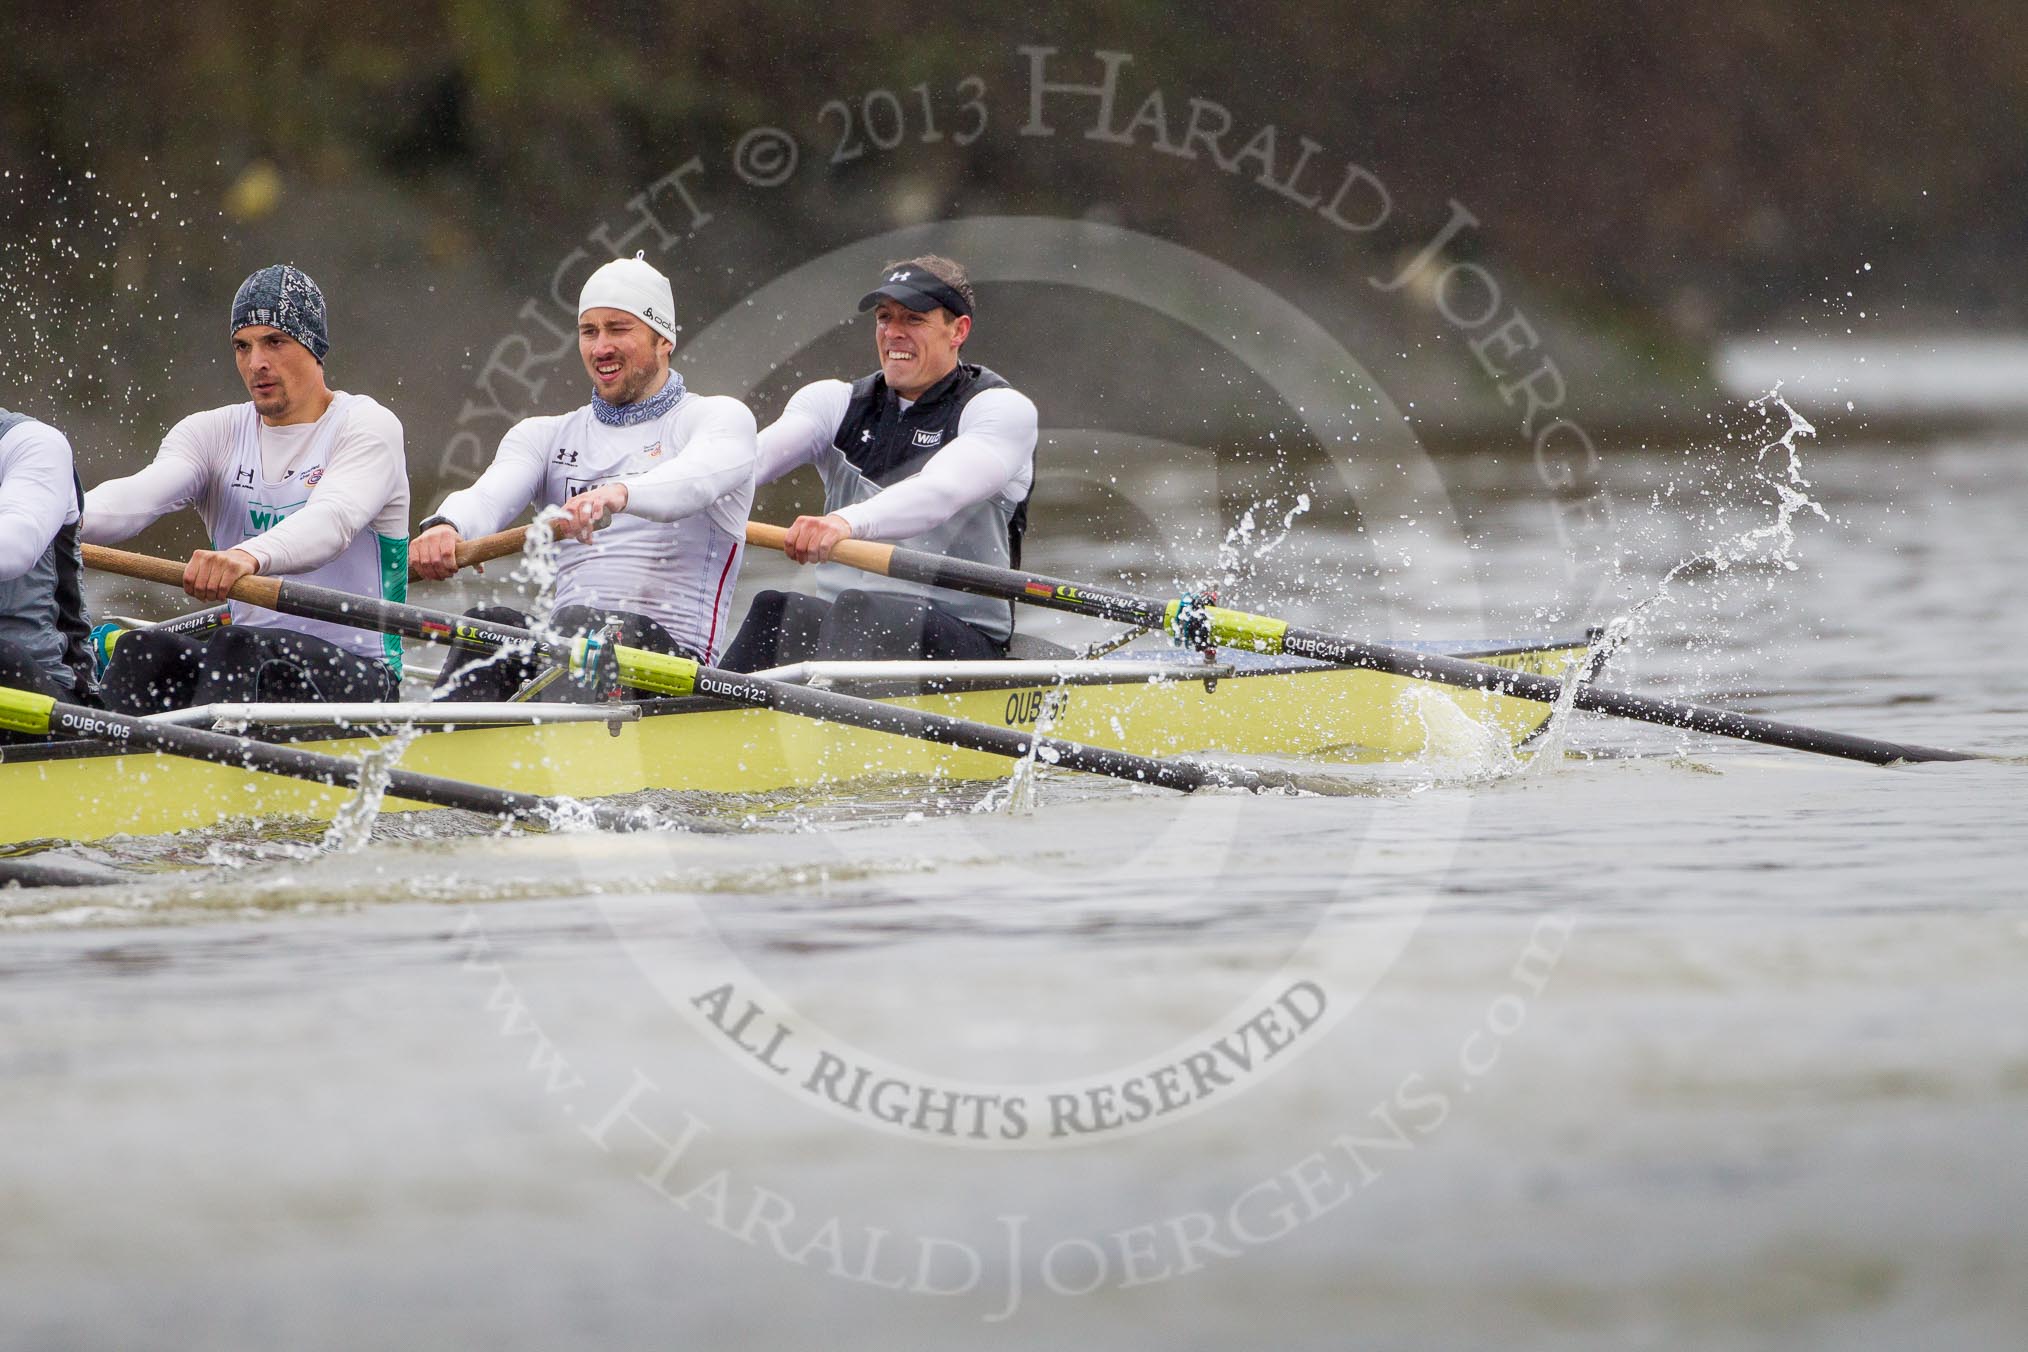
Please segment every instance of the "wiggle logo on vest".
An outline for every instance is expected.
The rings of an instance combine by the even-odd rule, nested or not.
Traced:
[[[940,444],[944,435],[944,428],[918,429],[912,434],[912,444],[918,447],[934,447]]]

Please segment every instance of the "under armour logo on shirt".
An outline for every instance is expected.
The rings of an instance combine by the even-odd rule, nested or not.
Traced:
[[[865,443],[873,441],[873,434],[871,430],[863,430],[860,434],[860,440]]]
[[[235,470],[234,480],[235,486],[242,485],[251,486],[254,482],[254,470],[250,467],[242,467]]]

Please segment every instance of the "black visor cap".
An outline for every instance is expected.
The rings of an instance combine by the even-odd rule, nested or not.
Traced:
[[[971,307],[957,290],[921,267],[905,266],[891,269],[884,274],[881,284],[860,299],[858,309],[862,312],[871,308],[882,298],[893,299],[913,311],[924,312],[941,307],[958,316],[971,315]]]

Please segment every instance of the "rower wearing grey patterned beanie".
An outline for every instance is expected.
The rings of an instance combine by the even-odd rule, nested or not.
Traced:
[[[386,600],[405,598],[409,497],[403,431],[395,415],[368,396],[335,390],[327,384],[328,320],[324,294],[306,272],[279,263],[256,271],[238,288],[230,313],[230,349],[249,400],[189,415],[169,430],[152,462],[134,475],[100,484],[86,495],[81,533],[86,542],[108,544],[127,539],[178,507],[195,507],[205,522],[212,546],[192,553],[182,580],[189,596],[208,602],[225,600],[236,581],[251,574],[277,575]],[[115,636],[103,690],[108,707],[140,714],[218,701],[345,702],[393,699],[398,691],[401,650],[392,636],[283,615],[234,601],[229,626],[195,637],[140,630]]]
[[[640,256],[606,262],[584,284],[578,304],[580,354],[592,385],[592,401],[568,413],[527,418],[505,433],[492,464],[472,486],[451,494],[419,527],[409,555],[418,575],[439,580],[455,573],[458,542],[500,531],[531,505],[562,508],[572,533],[560,546],[553,626],[568,634],[619,624],[621,641],[631,646],[713,662],[724,643],[754,486],[756,420],[739,399],[690,392],[669,364],[677,336],[672,292],[667,278]],[[502,701],[542,674],[528,658],[487,658],[458,650],[445,664],[438,698]],[[480,607],[469,615],[491,622],[525,626],[529,617],[510,607]],[[564,697],[581,698],[604,692],[570,689]]]
[[[329,347],[327,309],[321,289],[305,273],[291,265],[274,265],[257,271],[243,282],[234,299],[230,332],[236,334],[248,327],[269,326],[296,340],[322,364]]]

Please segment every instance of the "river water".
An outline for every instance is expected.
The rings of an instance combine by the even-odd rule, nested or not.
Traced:
[[[1680,569],[1614,660],[1613,680],[1859,734],[1993,752],[1995,761],[1878,769],[1579,717],[1557,754],[1524,766],[1484,755],[1367,769],[1359,797],[1168,796],[1046,775],[1032,811],[1008,811],[1004,788],[939,795],[902,783],[856,799],[665,804],[685,829],[635,836],[436,834],[385,821],[364,850],[314,854],[316,833],[114,843],[89,853],[124,867],[168,869],[130,887],[0,894],[0,1343],[16,1347],[1101,1346],[2007,1347],[2028,1338],[2028,1068],[2024,633],[2028,444],[2001,437],[1805,449],[1793,544],[1769,532],[1788,471],[1747,444],[1609,456],[1619,571],[1579,585],[1525,462],[1439,461],[1477,590],[1426,597],[1430,626],[1511,634],[1629,611]],[[1353,626],[1404,609],[1325,576],[1322,561],[1368,548],[1320,506],[1247,584]],[[1061,575],[1162,573],[1164,539],[1108,532],[1062,502],[1030,560]],[[1148,468],[1132,494],[1160,522],[1164,473]]]

